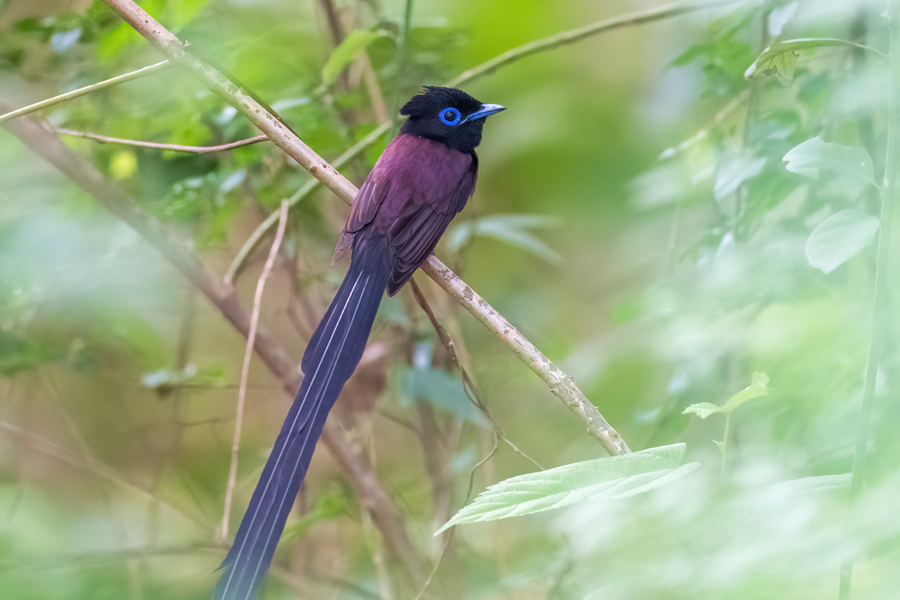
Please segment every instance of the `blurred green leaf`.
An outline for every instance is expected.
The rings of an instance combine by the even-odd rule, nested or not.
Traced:
[[[507,214],[505,215],[496,215],[452,225],[446,236],[447,248],[455,252],[472,241],[473,236],[481,236],[495,239],[523,250],[556,266],[562,263],[562,258],[545,243],[528,230],[558,227],[561,221],[556,217],[540,215],[527,215]]]
[[[287,524],[280,539],[282,543],[304,533],[315,524],[337,518],[348,514],[355,502],[350,491],[345,486],[337,485],[332,485],[317,499],[313,507],[294,522]]]
[[[734,192],[746,181],[758,176],[762,171],[766,163],[766,158],[753,158],[745,156],[737,156],[723,165],[717,174],[714,189],[714,196],[717,201],[721,201]]]
[[[784,28],[793,18],[796,13],[798,6],[798,2],[794,1],[782,6],[773,8],[769,13],[767,21],[768,32],[771,38],[777,38],[781,35]]]
[[[624,498],[645,492],[679,479],[699,467],[699,463],[681,464],[686,448],[686,444],[673,444],[623,455],[576,463],[539,472],[514,477],[491,486],[449,520],[435,535],[455,525],[494,520],[525,515],[566,506],[585,501],[597,502]]]
[[[322,79],[325,84],[330,85],[336,81],[343,69],[347,66],[363,51],[373,42],[389,35],[385,30],[377,28],[359,29],[350,33],[332,53],[322,69]]]
[[[479,410],[472,404],[465,392],[462,380],[440,369],[412,367],[402,369],[399,375],[399,387],[402,406],[411,406],[415,400],[425,401],[444,411],[478,424],[483,424],[485,421]]]
[[[753,375],[751,385],[735,394],[730,398],[721,406],[710,403],[699,403],[693,404],[684,409],[683,414],[695,414],[703,420],[716,413],[729,414],[744,403],[752,399],[762,396],[767,396],[769,393],[767,386],[769,379],[765,373],[761,372],[754,372]]]
[[[783,160],[786,164],[786,170],[816,179],[820,178],[820,170],[837,170],[850,175],[860,181],[878,187],[874,177],[874,172],[872,160],[865,148],[848,146],[825,142],[817,136],[798,145],[785,154]]]
[[[851,209],[847,209],[834,214],[818,225],[808,238],[805,249],[805,254],[810,265],[828,274],[872,243],[880,225],[879,219],[873,216],[863,214]]]

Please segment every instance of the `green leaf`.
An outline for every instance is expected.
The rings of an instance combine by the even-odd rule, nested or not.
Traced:
[[[684,443],[644,450],[629,454],[576,463],[544,471],[514,477],[491,486],[449,520],[435,535],[454,525],[494,520],[530,514],[563,507],[584,501],[605,501],[623,498],[645,492],[676,480],[699,467],[699,463],[681,464],[686,447]]]
[[[447,236],[447,246],[452,251],[457,251],[471,241],[474,236],[488,237],[501,241],[525,251],[552,264],[557,265],[562,263],[562,258],[541,240],[529,231],[533,229],[557,227],[560,222],[557,218],[541,215],[528,215],[507,214],[496,215],[458,224],[451,228]]]
[[[815,137],[800,144],[788,152],[783,159],[787,164],[786,169],[791,172],[797,173],[818,180],[821,169],[836,170],[849,175],[858,181],[878,187],[875,181],[874,172],[872,161],[866,149],[861,147],[854,147],[825,142],[819,137]]]
[[[725,164],[718,172],[714,186],[714,197],[717,201],[721,201],[738,189],[742,183],[759,175],[764,167],[766,162],[766,158],[753,159],[745,156],[738,156]]]
[[[872,243],[880,225],[880,220],[873,216],[865,215],[855,210],[847,209],[833,215],[821,223],[811,234],[806,243],[805,254],[810,265],[828,274]]]
[[[789,21],[793,19],[798,7],[798,2],[794,1],[784,6],[773,8],[770,12],[767,21],[768,30],[770,38],[778,38]]]
[[[387,36],[387,32],[379,29],[359,29],[350,33],[332,53],[322,70],[322,78],[325,84],[330,85],[336,81],[343,69],[347,66],[364,50],[374,41]]]
[[[730,414],[737,408],[744,403],[754,398],[762,396],[767,396],[769,392],[767,386],[769,379],[765,373],[761,372],[754,372],[752,378],[751,385],[735,394],[730,398],[721,406],[710,403],[698,403],[688,406],[681,414],[695,414],[703,420],[714,414],[720,413],[725,414]]]
[[[416,400],[421,400],[429,403],[440,409],[472,422],[480,424],[484,423],[484,418],[467,396],[461,380],[440,369],[435,369],[430,368],[406,368],[401,371],[399,385],[401,403],[405,406],[410,406]]]
[[[732,412],[742,404],[754,398],[768,395],[769,393],[767,386],[769,379],[768,375],[763,372],[754,372],[751,381],[751,385],[731,397],[722,407],[721,412],[728,414]]]

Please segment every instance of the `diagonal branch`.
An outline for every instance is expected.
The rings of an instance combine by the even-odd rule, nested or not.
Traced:
[[[250,312],[242,305],[234,288],[191,253],[185,241],[176,237],[156,218],[148,214],[121,188],[107,181],[91,163],[76,154],[50,129],[28,119],[18,119],[3,126],[39,156],[51,164],[142,236],[195,285],[219,311],[244,337],[248,337],[251,317]],[[353,450],[339,428],[327,425],[322,438],[328,449],[349,474],[349,478],[366,509],[370,511],[386,542],[399,559],[412,580],[423,581],[427,572],[426,566],[410,541],[399,513],[381,486],[365,456]],[[271,332],[259,325],[254,343],[255,351],[268,368],[282,383],[284,390],[292,397],[297,390],[301,377],[295,362]],[[7,106],[0,101],[0,111]]]
[[[603,20],[578,28],[561,32],[520,46],[503,53],[488,61],[464,72],[450,82],[448,86],[455,87],[490,73],[499,68],[535,54],[579,41],[588,37],[620,28],[653,22],[696,11],[749,1],[745,0],[694,0],[675,3],[634,12]]]
[[[152,74],[170,68],[172,65],[168,59],[156,64],[100,82],[83,87],[39,102],[10,112],[0,113],[0,123],[44,109],[69,100],[93,93],[99,90]]]
[[[351,204],[358,191],[354,185],[304,143],[274,115],[248,93],[192,52],[176,37],[130,0],[103,0],[107,5],[171,60],[192,72],[216,93],[242,113],[275,143],[346,203]],[[606,451],[612,455],[619,455],[630,451],[622,438],[603,418],[597,409],[576,386],[573,380],[557,367],[495,310],[444,264],[432,255],[421,268],[500,339],[544,381],[558,398],[584,421],[590,434],[597,438]]]

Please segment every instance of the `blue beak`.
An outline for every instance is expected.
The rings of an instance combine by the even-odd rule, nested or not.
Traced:
[[[481,108],[467,116],[463,121],[464,122],[485,118],[489,116],[501,112],[507,108],[498,104],[482,104]]]

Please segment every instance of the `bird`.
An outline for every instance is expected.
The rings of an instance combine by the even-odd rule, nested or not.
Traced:
[[[333,264],[351,250],[350,266],[327,311],[311,337],[301,361],[303,378],[224,562],[213,600],[254,600],[268,569],[288,516],[308,468],[328,414],[362,356],[383,294],[395,295],[433,251],[453,218],[462,210],[474,192],[478,169],[477,147],[481,142],[485,118],[506,109],[499,104],[483,104],[458,88],[425,86],[422,92],[412,97],[399,111],[406,119],[395,138],[390,142],[359,189],[336,246]]]

